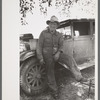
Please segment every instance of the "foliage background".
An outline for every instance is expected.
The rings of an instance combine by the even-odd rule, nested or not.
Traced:
[[[58,17],[59,21],[65,20],[67,19],[71,19],[75,18],[73,19],[88,18],[95,18],[96,16],[96,0],[20,0],[19,3],[19,7],[20,7],[19,11],[20,17],[20,21],[21,29],[20,34],[31,33],[32,33],[35,38],[39,38],[38,37],[40,33],[46,26],[46,20],[51,19],[49,18],[53,15],[56,15]]]

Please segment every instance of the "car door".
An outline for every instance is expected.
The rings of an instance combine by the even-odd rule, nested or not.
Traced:
[[[94,57],[94,44],[93,29],[93,22],[91,21],[76,21],[78,22],[73,22],[73,41],[74,39],[73,43],[74,47],[73,48],[73,55],[77,63],[82,63]]]
[[[73,56],[73,45],[72,32],[72,28],[73,28],[70,24],[68,25],[64,25],[66,26],[59,29],[57,30],[60,31],[62,33],[63,33],[64,42],[63,47],[63,52],[68,55]]]

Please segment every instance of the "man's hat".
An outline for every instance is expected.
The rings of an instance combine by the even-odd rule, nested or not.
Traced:
[[[56,16],[52,16],[51,19],[46,21],[47,24],[49,25],[50,22],[55,22],[59,25],[60,24],[57,17]]]

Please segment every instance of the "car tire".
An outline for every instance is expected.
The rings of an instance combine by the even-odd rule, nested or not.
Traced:
[[[20,87],[25,94],[30,96],[38,94],[44,91],[45,90],[47,85],[45,84],[47,84],[46,81],[46,75],[45,66],[40,66],[40,65],[37,59],[32,57],[32,58],[29,59],[25,61],[21,64],[20,73]]]

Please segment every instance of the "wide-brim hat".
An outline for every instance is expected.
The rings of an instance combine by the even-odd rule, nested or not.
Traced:
[[[51,19],[46,21],[47,24],[49,25],[50,22],[56,22],[59,27],[60,22],[59,22],[57,17],[56,16],[52,16]]]

